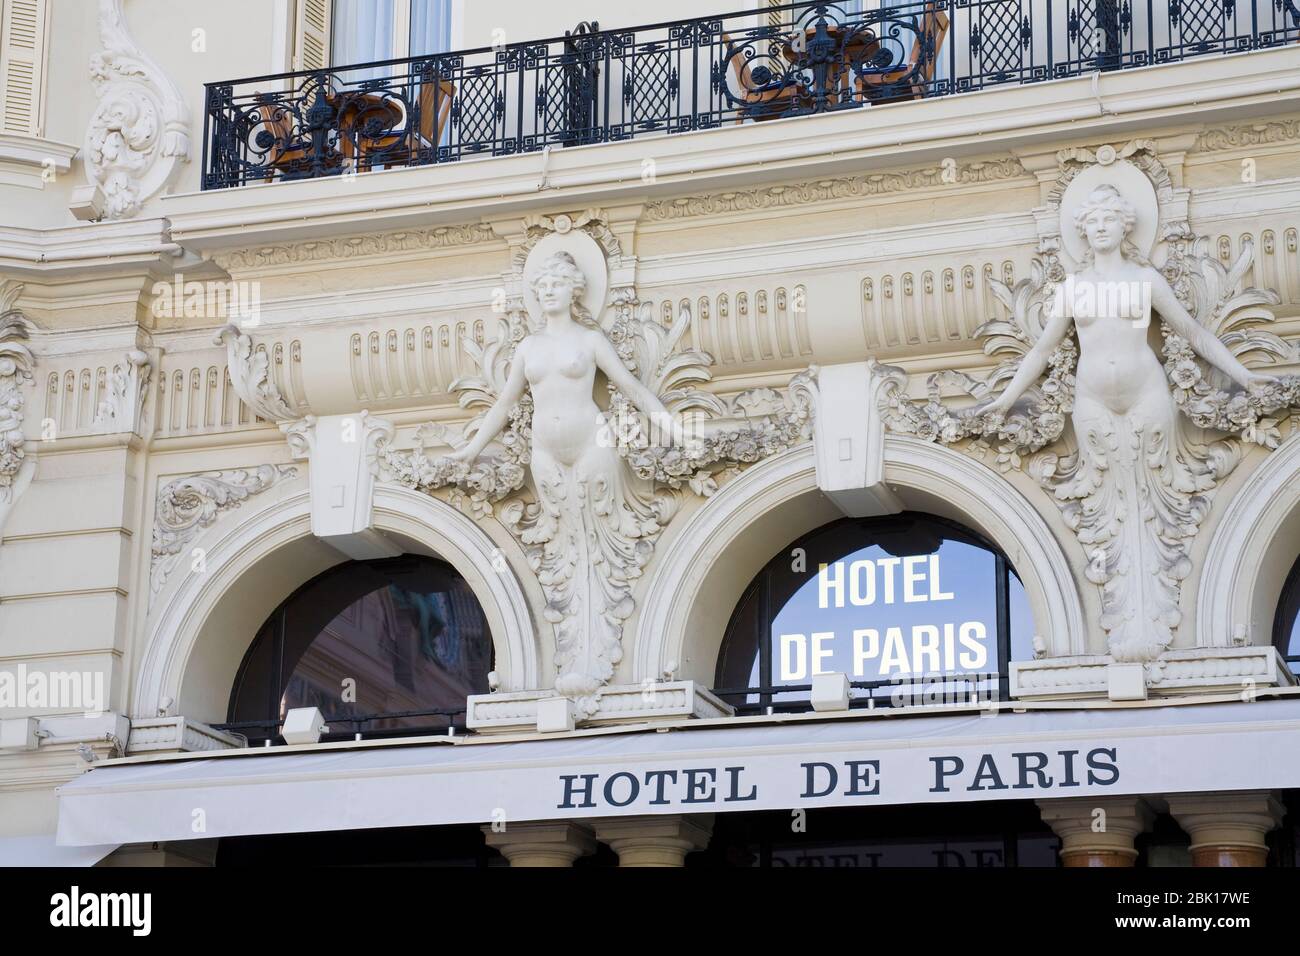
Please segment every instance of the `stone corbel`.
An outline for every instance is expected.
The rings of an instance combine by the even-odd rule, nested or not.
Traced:
[[[265,352],[256,350],[251,336],[243,333],[233,324],[227,324],[214,336],[214,344],[223,345],[227,351],[227,363],[232,385],[237,395],[254,414],[269,422],[281,422],[295,420],[301,417],[285,400],[271,376],[269,359]]]
[[[395,428],[391,422],[371,417],[365,410],[355,415],[306,416],[302,420],[281,425],[294,458],[308,461],[313,534],[354,560],[366,560],[398,556],[403,552],[373,526],[373,498],[377,451],[393,439]]]
[[[135,433],[145,438],[148,424],[145,411],[152,371],[157,361],[143,350],[135,349],[125,354],[121,363],[114,366],[110,373],[104,400],[100,402],[94,422],[95,431],[101,433]]]
[[[116,220],[136,216],[143,202],[167,185],[179,164],[190,159],[189,113],[183,97],[169,77],[136,44],[126,27],[122,0],[99,0],[100,49],[91,57],[90,72],[98,102],[86,131],[84,158],[89,183],[74,191],[72,209],[79,218]]]
[[[849,517],[865,517],[896,513],[902,510],[902,503],[885,483],[883,474],[885,426],[879,411],[879,399],[882,387],[891,379],[888,369],[873,360],[817,367],[814,382],[803,385],[814,405],[814,443],[818,488]]]

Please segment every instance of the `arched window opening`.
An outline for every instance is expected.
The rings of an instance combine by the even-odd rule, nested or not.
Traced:
[[[1274,646],[1279,650],[1293,673],[1300,674],[1300,557],[1290,571],[1282,589],[1274,620],[1273,637]]]
[[[1009,660],[1032,658],[1033,624],[1024,587],[1002,552],[973,531],[943,518],[909,512],[880,518],[841,519],[809,533],[776,554],[746,589],[728,624],[717,663],[714,692],[743,714],[807,710],[813,674],[840,672],[850,677],[852,707],[1006,699]]]
[[[488,675],[493,666],[491,635],[482,608],[463,578],[448,563],[414,554],[392,559],[347,563],[330,569],[303,586],[276,609],[258,631],[240,667],[230,699],[226,729],[246,735],[253,744],[276,738],[285,714],[294,707],[319,707],[331,731],[324,739],[349,739],[357,733],[375,737],[437,732],[451,726],[462,726],[467,695],[488,692]]]

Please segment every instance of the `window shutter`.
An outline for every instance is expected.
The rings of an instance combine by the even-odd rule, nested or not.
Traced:
[[[322,69],[329,65],[331,8],[333,0],[295,0],[293,70],[309,70]]]
[[[6,133],[36,137],[43,136],[43,98],[47,37],[48,0],[0,0],[3,5],[0,21],[0,80],[3,84],[3,98],[0,102],[0,130]]]
[[[779,30],[787,16],[787,11],[776,9],[784,5],[785,0],[767,0],[767,17],[768,25]]]

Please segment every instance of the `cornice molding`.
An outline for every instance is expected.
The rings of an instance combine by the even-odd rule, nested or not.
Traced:
[[[100,278],[127,275],[149,276],[153,270],[169,268],[171,260],[183,250],[170,239],[167,222],[161,218],[86,223],[42,229],[8,225],[0,226],[0,268],[6,276],[30,278],[39,280]]]
[[[276,266],[392,255],[396,253],[428,251],[500,241],[490,226],[485,224],[467,224],[423,230],[413,230],[238,249],[213,256],[213,261],[228,272]]]
[[[1030,175],[1017,158],[1009,157],[990,161],[931,166],[894,172],[885,172],[770,186],[742,191],[731,191],[671,199],[649,203],[645,209],[645,219],[652,221],[673,220],[697,216],[715,215],[792,206],[924,189],[932,189],[1003,181]]]

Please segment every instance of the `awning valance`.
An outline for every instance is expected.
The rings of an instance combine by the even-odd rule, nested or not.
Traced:
[[[0,867],[91,867],[118,848],[118,844],[70,846],[57,845],[54,833],[0,838]]]
[[[1125,708],[947,713],[929,716],[866,714],[852,718],[576,735],[561,738],[497,741],[483,738],[290,752],[254,750],[213,757],[118,762],[98,767],[59,788],[58,843],[66,845],[118,844],[288,832],[654,814],[716,812],[834,806],[1018,799],[1300,787],[1300,697],[1249,702]]]

